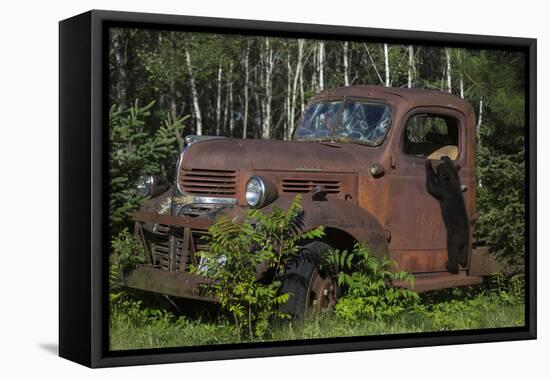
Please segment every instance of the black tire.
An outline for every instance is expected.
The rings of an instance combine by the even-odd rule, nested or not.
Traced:
[[[304,246],[294,260],[287,265],[285,272],[281,278],[281,293],[290,293],[288,301],[281,306],[280,310],[284,313],[288,314],[294,319],[302,319],[307,311],[318,311],[323,309],[332,307],[334,305],[338,290],[336,283],[333,277],[335,270],[319,271],[322,256],[330,249],[329,245],[323,242],[315,241]]]

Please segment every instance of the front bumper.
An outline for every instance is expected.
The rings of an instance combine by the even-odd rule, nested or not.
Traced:
[[[172,296],[213,302],[217,302],[216,297],[202,295],[200,291],[201,285],[208,283],[208,281],[202,277],[186,272],[172,272],[155,267],[151,265],[140,265],[127,276],[123,278],[123,284],[130,288],[163,294]]]

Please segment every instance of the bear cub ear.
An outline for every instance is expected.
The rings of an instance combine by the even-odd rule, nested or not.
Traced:
[[[443,161],[447,163],[449,163],[454,167],[456,172],[459,172],[461,168],[462,167],[458,164],[454,164],[452,160],[447,156],[444,156],[440,159]]]

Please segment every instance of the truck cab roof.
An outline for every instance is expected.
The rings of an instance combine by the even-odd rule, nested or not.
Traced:
[[[328,89],[319,93],[310,100],[310,104],[321,101],[348,98],[370,100],[377,100],[389,103],[394,107],[396,111],[406,111],[414,107],[442,107],[451,108],[460,112],[467,116],[474,116],[473,109],[469,103],[463,99],[450,93],[436,90],[386,87],[374,85],[353,85],[355,86],[340,87]]]

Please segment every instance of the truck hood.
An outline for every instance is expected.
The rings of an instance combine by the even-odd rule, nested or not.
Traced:
[[[180,168],[187,170],[196,169],[216,170],[283,171],[302,171],[342,173],[359,173],[359,165],[356,159],[347,149],[348,145],[326,142],[301,142],[270,140],[244,139],[232,139],[224,138],[206,140],[194,143],[186,149],[182,157]],[[362,146],[366,153],[370,147]]]

